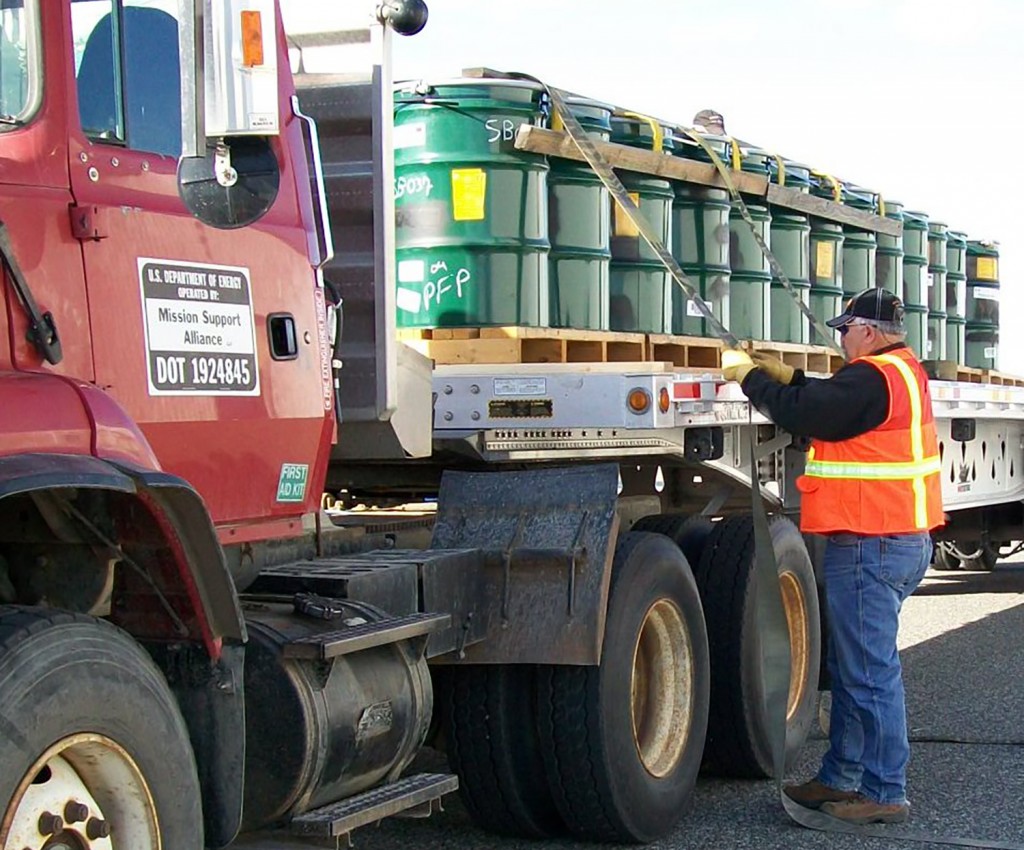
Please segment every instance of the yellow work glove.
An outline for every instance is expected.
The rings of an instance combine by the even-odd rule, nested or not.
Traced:
[[[747,374],[758,367],[745,351],[734,349],[724,349],[722,353],[722,371],[726,380],[742,383]]]
[[[787,385],[792,382],[795,372],[794,368],[778,359],[766,353],[760,352],[753,352],[751,357],[756,366],[762,369],[771,378],[780,383]]]

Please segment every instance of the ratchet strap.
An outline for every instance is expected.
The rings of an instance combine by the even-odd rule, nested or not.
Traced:
[[[558,120],[592,169],[662,263],[670,273],[675,282],[692,302],[705,320],[714,335],[731,348],[739,349],[741,345],[739,340],[722,324],[702,298],[693,282],[683,271],[675,259],[661,241],[659,235],[650,224],[634,202],[612,168],[599,153],[581,125],[567,105],[561,92],[532,76],[524,74],[510,74],[509,77],[533,81],[544,87],[550,98]]]
[[[767,260],[774,275],[793,299],[799,310],[808,320],[811,326],[826,345],[842,355],[843,351],[834,338],[834,334],[811,311],[801,298],[761,235],[742,197],[736,187],[729,170],[708,142],[698,133],[680,128],[682,132],[700,146],[711,160],[726,186],[733,202],[751,231],[754,239],[762,253]],[[784,167],[780,172],[783,181],[785,176]],[[777,157],[777,161],[781,164],[781,159]]]

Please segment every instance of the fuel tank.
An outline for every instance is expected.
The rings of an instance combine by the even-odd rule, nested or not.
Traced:
[[[246,698],[246,744],[243,831],[279,822],[396,778],[414,757],[427,734],[434,695],[422,643],[406,640],[344,654],[323,661],[284,657],[283,648],[292,641],[307,639],[386,618],[380,609],[355,601],[330,600],[333,618],[319,619],[296,613],[293,604],[273,602],[245,602],[244,611],[249,634],[245,666]]]

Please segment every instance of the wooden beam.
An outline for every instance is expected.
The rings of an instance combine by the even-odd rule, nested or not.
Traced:
[[[770,183],[766,177],[745,172],[732,171],[730,175],[736,187],[741,193],[765,200],[770,204],[867,231],[893,236],[902,235],[902,223],[796,190]],[[669,179],[725,189],[725,184],[714,165],[619,144],[592,140],[597,151],[611,167],[655,175]],[[515,142],[517,149],[539,154],[586,162],[585,158],[568,134],[524,124],[519,127]]]
[[[775,184],[769,184],[767,192],[767,199],[770,204],[805,213],[811,216],[849,225],[864,230],[897,237],[902,235],[903,226],[901,222],[876,215],[831,201],[830,200]]]
[[[670,179],[700,184],[725,189],[725,183],[713,165],[630,146],[593,140],[596,149],[613,168],[650,174]],[[550,156],[585,161],[584,157],[568,134],[524,124],[519,127],[515,143],[517,149]],[[743,172],[730,175],[740,192],[765,197],[768,181],[766,177]]]

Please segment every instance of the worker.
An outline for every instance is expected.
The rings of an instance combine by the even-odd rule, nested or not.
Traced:
[[[693,122],[694,127],[709,135],[724,137],[728,135],[724,123],[724,118],[721,114],[714,110],[708,109],[700,110],[694,117]]]
[[[905,785],[909,746],[901,668],[897,648],[898,616],[903,602],[920,583],[933,553],[930,530],[943,523],[939,451],[927,376],[906,342],[902,301],[886,289],[870,288],[849,299],[841,315],[826,323],[839,331],[847,363],[829,379],[814,379],[769,355],[732,350],[723,353],[723,375],[738,382],[751,402],[789,433],[812,438],[803,474],[796,483],[802,495],[801,529],[828,536],[823,563],[829,629],[828,663],[832,692],[830,746],[814,779],[783,788],[794,802],[853,824],[904,822],[910,814]]]

